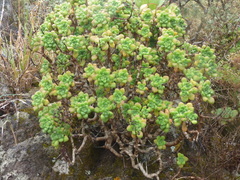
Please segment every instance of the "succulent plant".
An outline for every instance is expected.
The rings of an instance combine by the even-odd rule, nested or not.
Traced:
[[[143,148],[153,147],[158,157],[161,149],[169,148],[169,140],[165,134],[174,132],[170,129],[179,129],[187,122],[194,125],[198,122],[198,116],[194,106],[204,101],[211,103],[214,102],[210,79],[216,72],[216,68],[214,51],[207,46],[199,47],[183,41],[186,25],[176,5],[162,6],[156,9],[147,5],[136,6],[131,0],[88,0],[69,0],[57,6],[46,18],[39,31],[33,40],[34,51],[40,50],[44,58],[41,69],[42,79],[39,85],[40,89],[32,97],[34,109],[39,112],[40,126],[44,132],[49,134],[55,147],[59,146],[70,139],[74,149],[75,147],[73,138],[83,138],[82,142],[89,137],[93,140],[105,141],[105,147],[119,156],[149,152]],[[180,154],[177,162],[180,168],[188,161]],[[112,146],[112,142],[117,142],[121,150],[117,151]],[[135,161],[137,156],[132,157]],[[192,101],[199,101],[197,104]]]
[[[166,145],[165,136],[157,136],[157,137],[154,141],[154,142],[157,146],[159,149],[166,149],[166,147],[165,143]]]
[[[183,102],[187,102],[189,100],[193,100],[195,99],[195,95],[198,91],[197,87],[194,86],[197,84],[196,82],[192,80],[188,81],[186,78],[182,78],[181,82],[178,83],[178,87],[179,87],[181,91],[180,94],[181,99]]]
[[[180,168],[182,168],[188,160],[188,158],[181,153],[178,153],[177,159],[177,163]]]

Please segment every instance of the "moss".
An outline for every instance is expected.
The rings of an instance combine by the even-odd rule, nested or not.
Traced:
[[[37,116],[37,112],[33,110],[33,109],[32,105],[31,107],[24,108],[19,110],[19,112],[24,112],[31,115],[36,116]]]

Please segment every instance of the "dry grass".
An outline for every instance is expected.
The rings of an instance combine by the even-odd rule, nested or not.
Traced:
[[[0,82],[3,86],[7,86],[13,94],[25,93],[30,90],[34,83],[38,83],[38,75],[39,65],[41,62],[41,57],[31,51],[31,41],[32,37],[39,27],[43,21],[46,14],[51,10],[51,6],[49,6],[49,2],[44,1],[40,1],[30,2],[30,0],[18,0],[16,1],[12,1],[12,8],[13,6],[12,15],[13,17],[17,17],[13,23],[11,24],[15,24],[14,28],[1,28],[0,35]],[[5,12],[2,8],[0,19]]]
[[[9,87],[12,93],[17,93],[26,92],[32,85],[37,79],[36,78],[36,73],[38,70],[39,59],[38,61],[34,56],[27,45],[29,41],[28,37],[21,37],[21,35],[19,35],[16,40],[11,34],[10,38],[9,43],[10,44],[4,43],[1,44],[1,54],[0,75],[3,80],[2,82],[4,85]]]

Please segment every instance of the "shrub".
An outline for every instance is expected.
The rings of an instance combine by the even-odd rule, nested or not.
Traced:
[[[42,77],[40,84],[40,90],[32,96],[34,109],[38,111],[41,129],[52,137],[52,146],[59,147],[64,142],[71,140],[73,151],[73,164],[75,155],[81,150],[88,139],[95,141],[104,141],[104,147],[120,157],[126,155],[130,157],[133,168],[139,169],[148,178],[158,177],[162,169],[161,150],[176,145],[185,138],[189,139],[191,133],[188,129],[188,125],[197,123],[198,116],[194,106],[204,101],[214,103],[213,92],[209,78],[216,74],[216,68],[214,51],[207,46],[199,47],[183,41],[186,24],[182,18],[179,9],[173,4],[153,10],[149,9],[147,5],[142,5],[140,8],[130,1],[126,0],[89,1],[81,0],[70,0],[55,7],[54,11],[47,16],[33,42],[36,51],[40,52],[44,58],[41,69]],[[153,153],[159,166],[156,172],[150,173],[145,169],[142,162],[138,160],[138,156]],[[179,154],[177,163],[181,169],[187,160],[184,155]],[[82,144],[77,150],[75,140],[82,140]],[[176,139],[165,136],[177,132]],[[112,143],[118,143],[119,149],[113,148]]]
[[[224,1],[212,0],[194,0],[182,1],[178,0],[178,4],[180,8],[183,13],[183,17],[188,21],[188,33],[190,37],[190,42],[197,44],[202,44],[209,45],[216,50],[217,58],[218,61],[225,59],[226,61],[226,57],[229,53],[229,51],[235,51],[239,50],[240,36],[240,29],[239,25],[240,21],[239,17],[240,15],[239,11],[240,5],[238,0],[228,0]]]

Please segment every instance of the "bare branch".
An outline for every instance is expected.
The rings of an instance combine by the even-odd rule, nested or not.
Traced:
[[[127,148],[129,149],[125,149],[124,152],[130,157],[131,161],[132,167],[136,169],[141,170],[141,171],[144,175],[146,177],[151,179],[155,177],[158,180],[159,180],[159,174],[161,173],[162,169],[162,163],[161,156],[160,152],[156,152],[158,156],[157,161],[159,161],[159,168],[157,172],[149,174],[144,168],[142,163],[138,163],[136,164],[135,162],[136,156],[132,154],[134,153],[130,152],[132,151],[131,148]]]
[[[79,154],[80,152],[83,148],[86,143],[86,142],[88,138],[88,136],[85,136],[81,144],[81,145],[76,152],[76,154]]]
[[[169,147],[174,146],[180,143],[183,139],[183,137],[182,136],[178,137],[175,141],[170,142],[166,142],[166,146]]]

